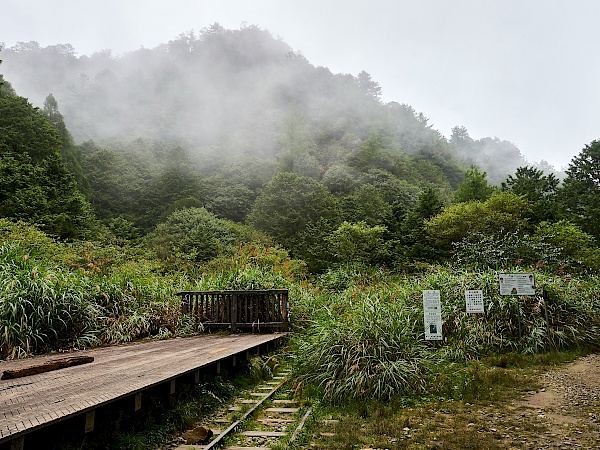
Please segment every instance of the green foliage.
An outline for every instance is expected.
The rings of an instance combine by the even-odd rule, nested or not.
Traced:
[[[563,182],[563,187],[560,195],[561,203],[569,215],[568,217],[585,231],[596,238],[600,238],[600,140],[594,140],[583,149],[571,162],[566,171],[566,177]]]
[[[370,169],[378,169],[391,170],[395,165],[397,158],[382,133],[376,130],[371,130],[368,138],[347,157],[346,164],[351,167],[364,172]]]
[[[343,264],[353,263],[374,264],[380,263],[389,258],[388,247],[384,241],[384,236],[387,229],[383,226],[370,226],[364,222],[353,223],[343,222],[338,229],[329,235],[326,239],[330,246],[331,250],[336,262]]]
[[[407,181],[411,184],[423,188],[430,185],[440,186],[445,189],[450,189],[450,184],[443,170],[435,162],[435,158],[420,156],[417,156],[404,159],[395,164],[391,172],[398,177]]]
[[[539,268],[543,267],[547,270],[554,271],[559,269],[564,270],[568,264],[562,254],[561,249],[540,235],[529,235],[515,231],[499,234],[488,234],[479,232],[470,234],[454,244],[452,263],[455,267],[478,269],[491,269],[505,267]]]
[[[305,261],[309,270],[314,273],[319,273],[325,270],[332,265],[334,258],[331,247],[328,240],[330,236],[336,229],[333,223],[329,219],[320,218],[316,223],[311,222],[307,223],[305,230],[298,234],[298,240],[304,244],[302,247],[298,248],[295,252],[298,257]]]
[[[329,191],[335,194],[349,194],[356,188],[358,183],[356,174],[354,170],[346,165],[341,164],[331,166],[325,173],[322,179],[322,183],[327,187]]]
[[[391,212],[391,205],[384,200],[376,187],[370,184],[364,184],[351,194],[342,198],[340,202],[341,213],[343,220],[350,222],[364,222],[371,226],[381,225],[387,221]]]
[[[33,258],[34,260],[46,258],[52,259],[55,258],[63,252],[63,249],[50,237],[36,227],[21,221],[14,221],[4,218],[0,218],[0,235],[4,243],[13,242],[20,244],[26,245],[27,251],[27,258],[23,259]]]
[[[249,188],[243,185],[237,184],[234,182],[227,182],[223,181],[218,187],[212,187],[215,189],[208,198],[206,208],[220,217],[239,222],[243,222],[250,210],[252,204],[257,195]]]
[[[454,196],[456,202],[465,202],[475,200],[484,201],[491,197],[495,190],[495,187],[489,185],[486,178],[487,176],[486,172],[481,172],[476,166],[472,166],[465,173],[463,182],[459,184],[458,188]]]
[[[187,152],[175,144],[166,141],[137,139],[133,141],[114,140],[110,143],[111,147],[100,147],[89,141],[78,148],[81,154],[81,165],[86,176],[86,182],[89,187],[87,194],[98,218],[108,224],[114,219],[119,217],[131,223],[144,234],[177,208],[194,205],[198,206],[201,193],[199,177],[195,172]]]
[[[561,271],[572,272],[597,273],[600,268],[600,252],[593,237],[574,224],[566,221],[560,221],[555,223],[542,222],[536,227],[535,234],[536,238],[543,242],[554,246],[558,251],[560,255],[560,266],[558,267]]]
[[[2,74],[0,74],[0,97],[8,96],[12,96],[16,95],[16,93],[9,82],[5,80]]]
[[[405,180],[397,177],[387,171],[375,169],[373,169],[362,175],[361,179],[366,183],[375,187],[383,200],[391,206],[395,203],[404,205],[406,207],[410,207],[416,204],[421,189],[418,187],[409,183]],[[352,187],[352,179],[348,182]]]
[[[552,221],[557,217],[558,211],[557,196],[559,180],[553,173],[544,175],[542,170],[527,166],[518,168],[514,177],[510,174],[506,181],[502,183],[502,190],[510,190],[516,194],[524,196],[533,206],[531,220],[534,224],[543,221]]]
[[[437,191],[434,188],[430,187],[421,192],[417,204],[404,216],[395,218],[396,223],[388,224],[390,230],[389,239],[394,250],[396,257],[398,266],[408,269],[417,262],[422,261],[432,261],[439,258],[439,249],[434,248],[432,241],[427,234],[425,225],[427,220],[435,216],[441,212],[443,204]]]
[[[426,229],[430,237],[436,241],[441,249],[451,250],[452,244],[461,241],[472,233],[500,237],[510,233],[523,231],[526,227],[530,209],[530,204],[523,198],[511,192],[503,192],[495,194],[484,202],[474,201],[456,204],[448,207],[439,214],[426,222]]]
[[[64,122],[64,119],[58,108],[58,103],[52,94],[49,94],[45,100],[42,112],[47,118],[52,125],[59,133],[61,140],[61,148],[63,154],[74,145],[73,139]]]
[[[223,253],[228,253],[231,247],[243,242],[250,242],[254,236],[259,237],[252,229],[217,217],[203,208],[186,208],[174,211],[164,223],[159,224],[156,228],[148,237],[149,245],[157,254],[161,258],[173,261],[184,261],[205,262]]]
[[[199,276],[189,283],[188,290],[244,290],[293,289],[293,285],[306,277],[306,267],[303,261],[291,259],[286,251],[282,249],[255,244],[240,246],[234,255],[217,257],[203,266],[202,271]]]
[[[61,146],[58,133],[41,113],[32,107],[24,98],[16,96],[0,96],[0,175],[0,217],[19,219],[38,224],[46,231],[64,238],[81,237],[89,226],[92,219],[89,205],[79,191],[73,176],[66,168],[61,160],[60,151]]]
[[[256,200],[247,221],[256,228],[269,234],[286,247],[294,251],[303,245],[298,239],[299,233],[305,231],[308,224],[317,222],[321,219],[326,219],[335,223],[338,217],[337,202],[331,193],[320,183],[310,178],[283,172],[274,177],[264,188]]]
[[[7,153],[14,155],[27,155],[33,164],[37,165],[50,156],[54,156],[60,152],[60,139],[57,132],[46,118],[23,97],[15,96],[0,97],[0,146],[3,150],[3,156]]]

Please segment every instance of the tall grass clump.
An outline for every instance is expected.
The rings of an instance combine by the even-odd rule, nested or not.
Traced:
[[[0,247],[0,321],[1,325],[0,358],[14,358],[47,351],[68,346],[89,346],[99,343],[97,336],[100,310],[85,294],[85,289],[80,280],[57,267],[45,267],[35,264],[22,244],[15,242],[5,242]]]
[[[185,320],[181,315],[179,299],[174,294],[183,290],[189,281],[184,275],[175,273],[168,276],[158,276],[155,272],[159,267],[154,262],[141,260],[122,264],[99,279],[93,290],[94,302],[102,307],[104,316],[100,334],[103,343],[116,343],[132,341],[152,336],[164,338],[187,334]]]
[[[499,296],[498,272],[491,270],[475,272],[435,267],[418,276],[394,275],[357,270],[354,266],[351,273],[325,273],[313,289],[301,290],[292,313],[296,334],[293,339],[293,356],[299,376],[307,385],[316,387],[332,400],[375,398],[386,399],[395,395],[436,388],[435,373],[454,364],[493,355],[513,353],[531,354],[542,352],[580,348],[600,347],[600,280],[596,277],[572,280],[541,272],[536,274],[536,296]],[[434,343],[424,341],[422,290],[440,289],[441,298],[444,342]],[[486,314],[466,314],[465,293],[469,289],[483,289]],[[542,294],[545,289],[550,299],[544,301]]]
[[[351,399],[367,399],[371,398],[388,399],[398,394],[419,392],[426,388],[426,380],[440,361],[437,353],[432,351],[427,344],[420,339],[422,334],[422,311],[407,290],[395,290],[381,280],[376,282],[369,270],[365,272],[352,266],[351,272],[358,270],[361,276],[344,291],[336,293],[330,289],[332,276],[341,280],[345,275],[329,273],[322,277],[324,289],[317,291],[302,291],[296,310],[292,309],[293,317],[300,317],[304,326],[303,330],[298,330],[292,342],[294,364],[302,382],[309,386],[315,386],[322,391],[325,397],[335,402]],[[363,283],[368,278],[378,286]],[[341,288],[336,281],[336,291]]]
[[[536,273],[536,296],[499,296],[498,272],[491,270],[476,272],[440,269],[423,276],[419,283],[421,289],[440,289],[442,297],[444,333],[448,340],[445,349],[448,358],[455,360],[477,358],[489,354],[510,352],[533,353],[600,345],[600,305],[597,293],[599,280],[595,277],[576,280],[564,279],[558,276],[542,272]],[[468,289],[483,289],[486,311],[485,315],[466,314],[464,291]],[[543,298],[543,291],[548,291],[548,301]]]
[[[418,341],[421,325],[419,310],[403,305],[382,302],[368,297],[359,303],[354,311],[343,317],[338,317],[334,310],[328,310],[326,315],[321,313],[319,322],[309,326],[295,342],[296,357],[295,362],[302,379],[307,383],[321,387],[325,396],[335,401],[351,398],[369,399],[374,397],[384,399],[403,393],[422,391],[425,387],[424,381],[436,363],[436,354],[430,351],[424,343]]]

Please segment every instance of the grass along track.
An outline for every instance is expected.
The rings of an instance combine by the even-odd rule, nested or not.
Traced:
[[[208,450],[220,448],[226,450],[251,449],[260,450],[289,448],[297,438],[312,410],[309,404],[303,404],[293,399],[293,393],[287,382],[288,371],[281,371],[271,380],[262,382],[249,391],[244,393],[226,407],[219,411],[213,419],[196,428],[202,434],[204,430],[210,430],[214,434],[202,443],[197,443],[192,429],[185,432],[174,442],[181,441],[187,442],[178,445],[172,444],[165,448],[172,448],[176,450],[184,450],[201,449]]]

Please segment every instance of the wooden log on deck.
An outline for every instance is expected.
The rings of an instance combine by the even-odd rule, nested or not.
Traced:
[[[18,378],[37,374],[51,371],[73,366],[90,363],[94,361],[94,358],[90,356],[76,356],[74,357],[69,357],[43,363],[22,368],[4,371],[1,378],[2,380]]]

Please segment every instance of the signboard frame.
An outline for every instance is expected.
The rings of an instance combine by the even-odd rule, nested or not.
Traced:
[[[498,278],[500,293],[501,296],[509,296],[514,295],[518,296],[527,295],[535,295],[535,279],[533,273],[499,273]]]
[[[441,296],[439,290],[422,290],[423,300],[424,319],[425,333],[425,340],[430,341],[439,341],[443,340],[442,327],[441,304]]]
[[[485,306],[483,294],[483,290],[479,289],[475,290],[466,290],[465,293],[466,313],[485,314]]]

